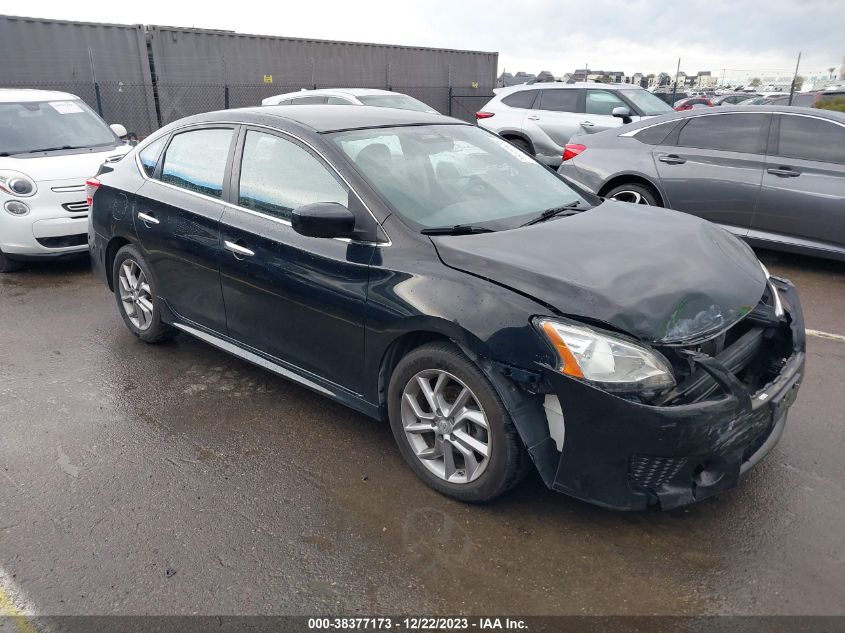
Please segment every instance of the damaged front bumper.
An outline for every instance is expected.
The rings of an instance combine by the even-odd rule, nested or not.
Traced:
[[[543,431],[537,423],[537,411],[526,403],[512,416],[545,483],[553,489],[608,508],[634,510],[657,504],[664,510],[691,503],[736,486],[740,476],[764,457],[777,442],[785,427],[788,411],[794,401],[804,373],[805,341],[803,318],[795,287],[786,280],[771,278],[783,302],[786,322],[791,333],[791,351],[775,378],[750,393],[725,366],[708,357],[701,364],[721,386],[720,392],[703,401],[660,406],[644,404],[618,397],[545,366],[542,371],[550,392],[546,396],[548,421]],[[562,411],[562,428],[555,433],[548,430],[556,424],[554,409]],[[548,406],[549,398],[557,398],[561,408]]]

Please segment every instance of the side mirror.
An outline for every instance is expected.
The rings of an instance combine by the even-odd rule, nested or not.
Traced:
[[[126,137],[128,133],[126,127],[120,124],[112,124],[108,127],[114,132],[114,134],[121,138]]]
[[[355,223],[355,216],[348,208],[341,204],[332,202],[319,202],[302,206],[292,211],[292,228],[299,234],[310,237],[321,238],[350,237],[354,233]]]
[[[612,116],[622,119],[623,124],[627,124],[632,122],[630,110],[627,106],[619,106],[612,109]]]

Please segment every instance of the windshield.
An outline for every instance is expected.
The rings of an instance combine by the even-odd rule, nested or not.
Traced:
[[[664,114],[673,111],[672,107],[662,100],[646,90],[642,89],[621,89],[620,92],[632,102],[636,107],[642,111],[645,116],[654,116]]]
[[[77,148],[116,144],[118,139],[107,125],[81,100],[66,100],[63,101],[0,103],[0,154],[8,155],[50,149]]]
[[[435,112],[432,108],[424,103],[406,95],[400,95],[370,95],[357,97],[364,105],[411,110],[425,112]]]
[[[458,225],[482,226],[494,230],[514,228],[545,210],[576,203],[585,209],[586,201],[554,173],[500,137],[474,126],[464,125],[431,125],[372,129],[335,133],[331,137],[358,169],[399,214],[420,228],[451,227]]]

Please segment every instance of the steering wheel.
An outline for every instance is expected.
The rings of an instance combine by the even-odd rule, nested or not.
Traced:
[[[482,196],[492,191],[492,187],[482,179],[476,175],[474,175],[467,178],[467,182],[460,187],[461,193]]]

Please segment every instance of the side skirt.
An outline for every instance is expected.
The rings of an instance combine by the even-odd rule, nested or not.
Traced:
[[[380,418],[378,407],[364,400],[360,397],[342,388],[334,386],[326,381],[319,381],[306,377],[294,370],[283,366],[265,357],[250,351],[230,341],[198,328],[177,321],[173,323],[174,327],[232,355],[294,382],[339,402],[373,418]]]

